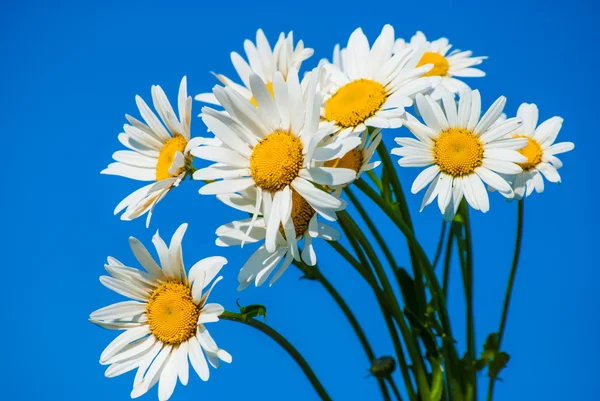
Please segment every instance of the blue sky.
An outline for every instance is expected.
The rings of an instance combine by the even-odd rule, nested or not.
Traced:
[[[111,215],[115,204],[139,185],[126,179],[99,175],[120,145],[117,140],[126,113],[137,115],[134,94],[149,98],[151,84],[160,84],[172,98],[183,75],[188,75],[189,93],[207,92],[215,83],[210,70],[234,76],[228,52],[242,50],[242,43],[261,26],[272,40],[281,31],[291,30],[317,52],[304,66],[310,68],[360,25],[372,41],[386,22],[394,25],[397,36],[407,38],[422,29],[431,39],[446,35],[455,46],[489,56],[482,66],[489,76],[468,81],[482,92],[484,108],[501,95],[508,96],[507,113],[513,116],[521,102],[537,102],[543,119],[560,114],[565,120],[559,140],[576,142],[576,150],[563,157],[562,185],[547,184],[545,193],[528,198],[522,259],[503,348],[513,356],[497,390],[497,400],[584,400],[597,395],[597,311],[600,273],[597,268],[597,190],[593,169],[600,143],[595,120],[598,108],[598,6],[585,1],[506,1],[490,5],[480,1],[446,2],[327,2],[310,0],[291,4],[279,1],[254,3],[182,1],[176,4],[163,2],[4,2],[0,7],[0,47],[2,75],[0,82],[0,131],[3,135],[4,177],[2,208],[4,288],[0,295],[3,312],[2,398],[14,400],[128,400],[133,374],[107,380],[97,359],[114,334],[87,323],[89,312],[121,299],[97,282],[107,255],[134,263],[126,238],[132,234],[147,244],[158,227],[166,238],[183,222],[191,223],[183,244],[188,266],[204,256],[225,255],[230,261],[224,272],[225,278],[213,294],[214,300],[235,311],[236,297],[242,304],[261,303],[268,307],[268,322],[301,350],[335,400],[368,400],[378,393],[375,380],[366,378],[367,360],[346,320],[318,283],[298,279],[301,275],[293,268],[274,286],[235,293],[237,271],[252,249],[219,249],[213,244],[216,226],[241,216],[208,197],[197,195],[198,184],[187,182],[160,204],[148,231],[143,221],[123,222]],[[314,400],[317,396],[287,354],[262,334],[229,321],[211,326],[216,341],[233,355],[234,363],[212,371],[209,383],[196,378],[176,389],[173,400]],[[516,207],[493,195],[489,214],[472,213],[475,253],[475,293],[478,347],[498,324],[514,239]],[[392,354],[393,350],[373,296],[357,275],[323,244],[318,245],[321,268],[354,309],[378,355]],[[420,239],[429,253],[435,249],[441,216],[434,206],[418,214],[421,195],[408,197]],[[453,271],[449,301],[456,335],[464,345],[464,311],[458,270]],[[409,263],[404,241],[378,212],[373,212],[402,264]],[[402,169],[399,174],[406,187],[416,176],[419,169]],[[206,131],[197,117],[192,124],[193,136]],[[387,132],[385,138],[389,148],[396,133]],[[143,399],[157,399],[155,390]]]

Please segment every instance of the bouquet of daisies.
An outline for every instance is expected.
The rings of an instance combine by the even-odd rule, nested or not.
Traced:
[[[126,221],[146,215],[146,227],[158,203],[181,183],[198,184],[200,194],[213,196],[246,218],[234,220],[226,216],[216,231],[216,244],[221,247],[238,247],[257,242],[258,246],[243,265],[236,267],[239,291],[268,282],[271,287],[292,265],[307,277],[322,284],[347,317],[369,360],[369,368],[381,391],[369,399],[424,401],[476,401],[480,371],[487,371],[488,401],[493,397],[494,384],[510,357],[501,347],[514,280],[517,271],[523,228],[524,197],[544,191],[544,182],[559,183],[562,163],[557,156],[575,148],[572,142],[556,142],[563,120],[556,116],[539,123],[536,104],[522,104],[514,118],[502,114],[507,98],[501,97],[485,108],[479,90],[473,90],[461,79],[486,75],[478,66],[487,58],[453,49],[445,37],[431,42],[420,31],[409,41],[395,38],[394,28],[387,24],[372,44],[359,27],[350,36],[345,47],[335,46],[332,60],[321,60],[314,69],[301,72],[301,67],[314,51],[282,32],[272,48],[263,31],[258,29],[255,42],[244,41],[245,57],[232,51],[230,60],[239,76],[236,80],[216,73],[220,84],[194,98],[202,105],[200,115],[206,136],[193,135],[191,128],[193,101],[183,77],[175,105],[158,85],[151,88],[153,109],[139,96],[135,97],[141,119],[129,116],[118,141],[128,150],[118,150],[103,174],[117,175],[148,183],[125,197],[113,211]],[[232,312],[208,299],[227,258],[209,255],[186,270],[182,256],[182,242],[188,224],[181,224],[168,243],[157,232],[152,238],[155,256],[134,236],[129,241],[139,267],[130,267],[109,256],[101,284],[129,299],[97,310],[90,315],[90,321],[102,328],[121,331],[99,356],[109,378],[135,370],[131,398],[142,396],[158,383],[158,399],[169,400],[178,381],[186,386],[191,370],[206,382],[211,369],[232,361],[232,356],[218,345],[208,331],[209,324],[224,319],[251,326],[280,344],[301,368],[322,400],[331,400],[324,386],[296,348],[260,318],[267,313],[264,305],[249,305]],[[488,213],[490,192],[518,203],[516,244],[499,331],[489,334],[482,350],[475,347],[472,274],[473,254],[469,216],[472,210]],[[389,356],[376,356],[355,315],[319,268],[315,243],[329,244],[365,280],[378,302],[394,347]],[[406,198],[407,183],[400,182],[395,165],[422,169],[410,187],[412,195],[424,190],[421,210],[436,200],[443,219],[436,255],[427,255],[416,236]],[[467,314],[467,353],[459,356],[446,302],[451,257],[454,252],[459,256]],[[380,234],[381,224],[395,225],[408,245],[411,268],[399,268],[390,249],[395,244]],[[387,219],[373,222],[368,210],[378,207]],[[382,136],[395,136],[396,148],[386,149]],[[398,367],[403,381],[400,385],[391,375]],[[444,264],[441,275],[433,271],[437,264]],[[337,240],[344,237],[350,245],[348,249]],[[346,211],[349,201],[357,215]]]

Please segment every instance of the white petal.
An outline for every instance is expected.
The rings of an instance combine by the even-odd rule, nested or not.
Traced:
[[[207,362],[203,352],[199,343],[196,337],[192,337],[189,341],[189,356],[190,362],[192,366],[202,381],[207,381],[209,378],[209,371]]]
[[[206,146],[201,146],[191,150],[191,154],[196,157],[206,160],[242,168],[246,168],[249,167],[249,160],[241,154],[236,151],[222,147]]]
[[[321,185],[340,185],[348,183],[352,181],[356,178],[356,172],[353,170],[345,168],[316,167],[300,170],[300,176],[308,180]]]
[[[492,171],[484,167],[478,167],[475,171],[478,176],[488,185],[493,188],[501,192],[511,192],[511,187],[509,183],[499,175]]]
[[[427,186],[433,179],[437,177],[437,175],[440,171],[438,165],[432,165],[421,172],[414,181],[411,188],[411,192],[415,194],[417,193]]]
[[[229,179],[214,182],[207,184],[200,188],[199,193],[205,195],[209,195],[225,193],[232,193],[242,191],[246,189],[255,185],[254,181],[250,176],[249,178]]]
[[[536,167],[544,176],[547,180],[554,183],[562,181],[561,180],[561,178],[557,170],[553,166],[548,163],[541,162],[543,163],[539,163]]]

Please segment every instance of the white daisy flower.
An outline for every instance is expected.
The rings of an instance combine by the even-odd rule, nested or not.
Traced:
[[[340,237],[339,232],[328,224],[318,221],[316,212],[305,199],[293,190],[291,218],[287,224],[279,227],[276,240],[276,249],[273,253],[268,251],[265,244],[261,245],[242,267],[238,275],[239,286],[237,291],[241,291],[254,282],[257,287],[265,283],[271,274],[280,266],[269,282],[270,286],[282,276],[294,259],[303,261],[310,266],[315,266],[317,258],[312,239],[319,238],[329,241],[337,241]],[[234,221],[218,228],[216,232],[217,236],[216,245],[221,246],[233,246],[259,242],[266,239],[268,223],[263,217],[258,217],[255,222],[249,219]],[[254,211],[256,191],[248,190],[237,194],[230,194],[218,197],[223,202],[237,209],[251,213]],[[300,240],[304,240],[303,249],[300,255],[298,244]]]
[[[202,119],[208,127],[223,144],[222,146],[201,146],[190,151],[196,157],[216,163],[194,173],[194,180],[217,180],[200,188],[200,194],[231,194],[251,188],[257,189],[255,216],[262,208],[269,223],[267,229],[266,248],[271,252],[275,252],[277,235],[280,224],[286,225],[292,212],[292,192],[296,192],[307,201],[316,212],[331,221],[336,220],[336,212],[345,208],[346,203],[318,187],[339,185],[352,181],[356,175],[355,171],[343,168],[334,168],[316,165],[340,156],[338,152],[331,152],[320,143],[335,130],[332,123],[319,128],[319,108],[322,100],[315,91],[317,74],[310,74],[306,79],[311,80],[303,93],[297,72],[292,67],[286,81],[278,71],[273,80],[274,98],[270,93],[266,85],[257,74],[250,74],[250,85],[253,95],[257,100],[258,108],[230,87],[215,87],[214,94],[228,113],[222,113],[207,107],[203,108]]]
[[[136,96],[136,102],[145,124],[131,116],[125,115],[130,124],[124,124],[124,133],[118,134],[118,139],[128,150],[117,151],[112,155],[115,162],[108,165],[100,174],[117,175],[140,181],[152,181],[152,183],[135,191],[120,202],[114,210],[115,215],[127,208],[121,216],[121,220],[132,220],[148,212],[146,224],[148,227],[154,206],[173,188],[177,186],[189,173],[193,159],[188,151],[203,142],[203,138],[190,139],[190,131],[192,98],[187,96],[186,77],[183,77],[179,88],[178,105],[179,118],[178,119],[162,88],[158,85],[152,86],[152,97],[154,106],[160,117],[160,120],[140,96]]]
[[[183,224],[177,229],[168,247],[158,233],[152,239],[160,261],[160,266],[137,239],[130,237],[130,246],[136,258],[146,271],[126,266],[110,256],[105,267],[111,276],[101,276],[100,281],[106,287],[132,300],[117,303],[97,310],[90,315],[90,321],[103,328],[124,331],[103,350],[99,363],[109,366],[105,372],[106,377],[114,377],[137,369],[131,394],[133,399],[146,393],[158,382],[158,400],[168,400],[174,391],[178,379],[183,385],[187,385],[189,374],[188,358],[199,377],[205,382],[210,376],[207,361],[217,369],[221,361],[230,363],[232,359],[230,354],[218,347],[206,328],[204,324],[218,321],[224,309],[221,305],[207,302],[208,297],[216,283],[223,278],[219,276],[206,291],[208,285],[217,275],[227,260],[222,257],[210,257],[199,261],[192,267],[187,276],[183,263],[181,242],[188,224]]]
[[[440,85],[433,89],[431,96],[438,101],[441,97],[440,88],[444,88],[458,95],[461,91],[470,89],[468,85],[461,80],[456,78],[473,77],[482,77],[486,74],[479,69],[473,67],[480,64],[487,58],[486,56],[472,57],[472,51],[463,51],[456,49],[448,54],[452,46],[446,38],[441,38],[429,43],[422,32],[418,31],[411,39],[410,43],[406,43],[403,39],[397,39],[394,46],[394,53],[398,53],[403,51],[407,48],[420,48],[425,45],[426,50],[417,66],[429,64],[433,64],[433,68],[423,76],[440,76],[442,79]]]
[[[519,164],[522,168],[523,172],[512,177],[515,199],[521,199],[531,194],[534,189],[539,193],[543,193],[544,185],[543,175],[548,181],[560,183],[561,178],[557,170],[563,166],[562,161],[555,156],[574,149],[574,144],[570,142],[554,143],[562,126],[563,119],[555,116],[545,121],[538,126],[538,109],[536,105],[524,103],[518,109],[517,116],[523,120],[523,125],[512,134],[513,138],[523,138],[527,140],[527,146],[518,151],[528,160]]]
[[[298,41],[294,49],[293,33],[291,31],[287,36],[281,32],[273,50],[263,31],[259,29],[256,34],[256,46],[251,40],[245,40],[244,48],[248,62],[237,52],[231,52],[231,61],[244,86],[240,85],[223,75],[216,74],[217,79],[224,85],[233,89],[256,106],[257,102],[253,96],[250,84],[250,77],[252,73],[257,74],[267,85],[268,90],[273,94],[273,84],[276,72],[280,72],[285,80],[290,69],[300,70],[302,62],[311,57],[314,52],[312,48],[305,48],[302,40]],[[210,104],[221,105],[212,93],[203,93],[195,96],[196,100]]]
[[[326,162],[324,166],[336,168],[347,168],[356,171],[356,179],[360,178],[363,173],[371,170],[379,166],[381,162],[377,161],[371,162],[371,159],[382,139],[381,129],[376,129],[369,133],[366,131],[359,135],[351,134],[347,137],[345,141],[339,140],[336,142],[348,142],[348,146],[351,150],[343,152],[344,156]],[[351,183],[339,186],[336,190],[336,194],[339,195],[341,189]],[[359,142],[358,147],[353,143]]]
[[[320,88],[324,101],[321,114],[324,121],[335,123],[338,131],[343,135],[353,132],[363,132],[367,126],[379,128],[396,128],[401,126],[404,108],[412,105],[412,97],[417,93],[428,91],[440,81],[439,77],[420,78],[433,66],[429,65],[415,68],[423,53],[423,49],[408,48],[394,55],[392,53],[394,42],[394,29],[389,25],[385,25],[372,47],[361,29],[357,29],[351,34],[346,48],[340,50],[337,44],[334,50],[333,64],[322,62],[324,74],[320,81]]]
[[[497,121],[503,110],[506,101],[506,97],[500,97],[480,119],[481,101],[479,92],[467,90],[463,92],[458,105],[449,91],[441,90],[443,108],[429,96],[418,95],[416,99],[419,110],[426,125],[421,124],[417,119],[408,114],[404,124],[417,138],[395,138],[396,143],[402,147],[391,150],[393,154],[403,157],[398,162],[400,166],[411,167],[426,167],[414,181],[411,190],[414,195],[429,184],[422,205],[421,210],[437,197],[439,208],[447,220],[452,219],[464,195],[468,203],[475,209],[486,213],[489,208],[489,200],[484,182],[491,187],[508,194],[512,191],[508,182],[498,174],[519,174],[522,170],[518,163],[524,163],[528,159],[517,151],[527,145],[527,140],[520,138],[504,138],[523,124],[520,118],[511,118],[501,123]]]

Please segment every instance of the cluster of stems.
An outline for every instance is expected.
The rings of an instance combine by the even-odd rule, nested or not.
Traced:
[[[523,201],[518,201],[518,218],[515,250],[498,331],[489,335],[483,350],[478,351],[476,345],[473,299],[473,244],[467,203],[463,200],[453,221],[442,223],[437,249],[432,258],[428,256],[416,237],[402,186],[385,145],[382,141],[377,150],[382,162],[381,178],[372,172],[366,173],[369,182],[361,178],[353,184],[372,205],[380,209],[405,238],[410,253],[411,271],[398,266],[390,247],[396,245],[386,240],[370,217],[354,189],[348,186],[344,192],[370,233],[370,239],[357,223],[358,219],[347,211],[338,212],[339,224],[352,250],[337,242],[329,242],[330,246],[348,262],[349,267],[356,270],[372,291],[381,311],[394,348],[394,363],[385,369],[376,369],[376,364],[380,362],[357,318],[342,297],[317,266],[310,267],[301,262],[293,262],[307,277],[321,284],[346,316],[360,343],[379,387],[382,400],[415,401],[476,401],[478,380],[488,381],[487,401],[492,401],[498,371],[502,368],[500,347],[504,332],[519,258],[523,228]],[[459,341],[453,335],[447,303],[449,275],[454,252],[458,254],[466,307],[466,353],[461,356],[457,348]],[[239,313],[225,312],[221,318],[246,324],[264,333],[282,346],[301,368],[322,400],[332,400],[325,388],[298,350],[274,329],[254,318]],[[398,364],[403,383],[400,387],[391,373]],[[441,262],[441,272],[436,268]]]

